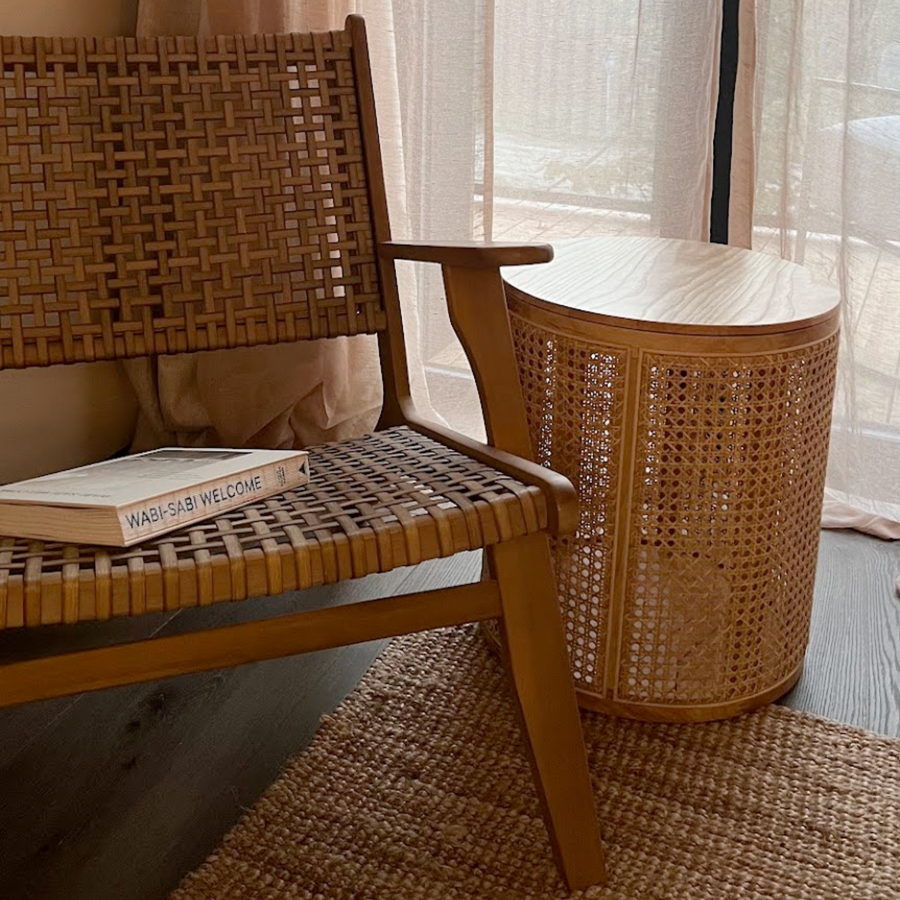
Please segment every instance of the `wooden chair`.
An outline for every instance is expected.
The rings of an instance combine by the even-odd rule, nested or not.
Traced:
[[[386,393],[377,431],[361,438],[312,448],[310,485],[123,551],[0,537],[0,628],[61,624],[259,597],[357,577],[485,547],[491,576],[480,583],[6,664],[0,672],[0,706],[212,669],[467,622],[498,618],[556,859],[571,889],[602,880],[603,860],[546,536],[571,532],[576,525],[576,497],[565,478],[533,464],[498,266],[550,260],[549,246],[433,245],[391,242],[363,20],[351,16],[344,31],[318,34],[151,39],[5,38],[0,39],[0,368],[40,366],[377,333]],[[485,411],[489,446],[420,419],[411,403],[395,275],[397,258],[442,264],[452,319],[472,360]]]

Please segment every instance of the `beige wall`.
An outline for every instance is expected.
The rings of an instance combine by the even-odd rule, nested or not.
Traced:
[[[7,34],[59,36],[75,35],[110,35],[133,34],[138,0],[20,0],[1,0],[0,5],[0,33]]]
[[[128,382],[116,364],[94,364],[23,371],[0,371],[0,483],[27,477],[104,458],[129,442],[134,426],[136,403]],[[0,33],[34,35],[133,34],[138,0],[0,0]]]

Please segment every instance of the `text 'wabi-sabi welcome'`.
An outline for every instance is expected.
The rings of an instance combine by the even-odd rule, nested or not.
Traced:
[[[239,497],[262,491],[263,483],[260,474],[235,480],[220,486],[198,491],[194,494],[165,502],[150,505],[126,514],[126,520],[129,527],[136,528],[158,523],[227,502]]]

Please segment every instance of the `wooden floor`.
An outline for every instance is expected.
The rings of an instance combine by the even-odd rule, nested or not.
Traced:
[[[20,900],[159,900],[202,860],[243,811],[276,776],[285,761],[309,743],[319,719],[347,694],[380,650],[381,645],[362,646],[58,700],[0,711],[0,899]],[[893,580],[900,572],[900,543],[890,544],[845,531],[823,534],[811,645],[804,677],[785,702],[792,707],[900,737],[900,600],[894,595]],[[411,572],[403,570],[342,586],[255,603],[128,620],[71,629],[47,629],[0,635],[0,658],[52,646],[94,646],[109,640],[190,630],[202,616],[223,624],[258,616],[474,580],[479,572],[479,555],[471,554]]]

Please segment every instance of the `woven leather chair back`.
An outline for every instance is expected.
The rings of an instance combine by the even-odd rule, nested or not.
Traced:
[[[350,38],[346,31],[321,34],[142,39],[32,38],[3,37],[0,49],[0,369],[236,347],[380,331],[386,324],[377,270]]]

